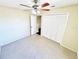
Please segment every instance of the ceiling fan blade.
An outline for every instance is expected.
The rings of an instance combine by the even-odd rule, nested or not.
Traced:
[[[27,5],[21,4],[19,4],[22,6],[31,8],[32,7]]]
[[[46,3],[42,4],[42,7],[45,7],[51,5],[49,3]]]
[[[56,7],[54,5],[50,7]]]

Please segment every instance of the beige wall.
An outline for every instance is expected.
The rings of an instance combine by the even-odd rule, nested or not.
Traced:
[[[69,12],[69,20],[64,34],[63,41],[62,40],[61,45],[66,47],[66,48],[70,49],[75,52],[77,52],[77,38],[78,40],[77,35],[77,24],[78,18],[77,20],[78,16],[77,13],[78,13],[77,9],[77,5],[73,5],[75,6],[65,7],[67,8],[62,8],[61,11],[65,12]]]
[[[0,47],[0,59],[1,57],[1,45]]]
[[[77,20],[78,17],[77,12],[78,14],[77,5],[70,5],[72,6],[68,6],[60,8],[52,9],[51,11],[47,12],[43,12],[43,14],[48,14],[61,13],[68,13],[69,14],[69,18],[66,29],[65,30],[64,37],[63,38],[63,42],[62,40],[61,45],[75,52],[77,52],[77,24],[78,18]]]
[[[30,22],[29,12],[27,11],[25,12],[21,10],[7,7],[1,6],[0,7],[0,44],[3,45],[4,45],[17,40],[25,37],[30,35],[30,25],[29,20]]]
[[[41,16],[37,16],[37,25],[39,29],[41,26]]]

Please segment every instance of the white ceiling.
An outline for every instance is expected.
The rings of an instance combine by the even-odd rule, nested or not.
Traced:
[[[23,7],[18,4],[23,4],[31,6],[33,5],[33,1],[32,3],[33,0],[0,0],[0,5],[6,6],[9,7],[17,8],[22,9],[29,9],[27,7]],[[49,2],[50,4],[51,5],[55,5],[55,7],[61,7],[74,4],[77,4],[78,1],[76,0],[40,0],[39,3],[40,4],[44,3],[45,2]]]

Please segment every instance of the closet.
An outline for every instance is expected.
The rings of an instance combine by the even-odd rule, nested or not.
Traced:
[[[41,26],[42,26],[41,29],[41,35],[46,37],[50,39],[60,43],[63,39],[64,34],[66,27],[68,19],[68,14],[50,14],[48,15],[42,15],[42,19],[41,23],[42,21]]]

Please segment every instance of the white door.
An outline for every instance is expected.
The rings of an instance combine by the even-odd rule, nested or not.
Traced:
[[[41,27],[42,32],[42,36],[44,36],[57,42],[61,42],[63,38],[64,33],[66,26],[68,18],[68,15],[66,14],[53,14],[49,15],[43,15],[42,18],[42,29]]]
[[[36,26],[36,18],[37,20],[36,15],[31,15],[31,35],[36,34],[37,29]]]

